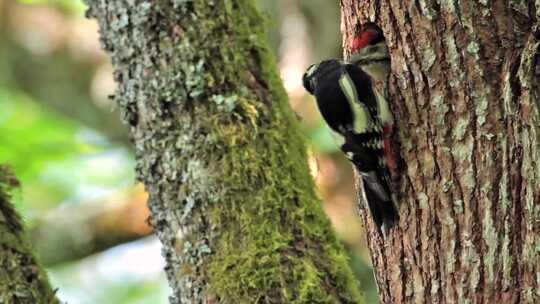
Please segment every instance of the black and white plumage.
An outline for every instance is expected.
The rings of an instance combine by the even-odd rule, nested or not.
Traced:
[[[362,178],[367,201],[375,223],[381,228],[385,223],[390,224],[397,219],[397,211],[394,205],[389,172],[385,164],[384,154],[383,123],[381,118],[384,111],[381,107],[380,97],[374,90],[371,77],[357,65],[331,59],[310,66],[302,79],[305,89],[316,97],[318,107],[324,119],[339,139],[340,148],[357,169]]]

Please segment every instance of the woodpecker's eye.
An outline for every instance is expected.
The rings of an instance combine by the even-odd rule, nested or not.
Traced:
[[[308,75],[309,74],[305,73],[302,79],[303,81],[303,85],[306,90],[311,94],[313,94],[314,90],[313,81],[313,77],[308,77]]]

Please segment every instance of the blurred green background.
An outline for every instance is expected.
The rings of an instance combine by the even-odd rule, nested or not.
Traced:
[[[16,206],[25,219],[38,255],[49,271],[53,285],[59,289],[59,298],[70,303],[166,303],[169,291],[164,274],[159,242],[153,237],[145,220],[148,215],[144,190],[134,179],[134,160],[127,133],[108,97],[115,89],[110,62],[100,48],[96,22],[84,18],[85,5],[77,0],[0,0],[0,163],[10,164],[24,186],[16,195]],[[290,96],[291,105],[301,118],[310,149],[310,165],[326,210],[351,256],[351,263],[362,284],[369,303],[376,303],[376,292],[362,228],[355,214],[352,172],[350,166],[339,153],[311,98],[306,95],[301,85],[301,77],[306,67],[313,62],[324,58],[341,56],[341,46],[339,4],[326,0],[258,0],[267,18],[268,38],[277,55],[284,84]]]

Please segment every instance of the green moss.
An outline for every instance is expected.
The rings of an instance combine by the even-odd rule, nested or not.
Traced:
[[[259,85],[268,87],[267,102],[271,103],[273,111],[257,105],[260,101],[245,99],[237,114],[252,123],[245,125],[232,124],[224,128],[220,120],[214,129],[222,131],[220,138],[226,139],[227,152],[222,160],[223,172],[229,172],[223,188],[232,189],[220,199],[228,204],[228,209],[218,205],[212,212],[213,221],[221,224],[223,233],[215,247],[219,248],[208,266],[213,291],[218,295],[222,303],[286,302],[291,303],[359,303],[361,296],[347,264],[347,260],[334,235],[313,190],[314,186],[307,169],[304,143],[295,119],[287,103],[287,97],[277,73],[275,59],[266,46],[259,16],[251,1],[241,1],[242,10],[232,10],[233,30],[236,40],[244,45],[234,45],[234,53],[221,55],[223,59],[230,61],[226,66],[235,68],[230,73],[236,76],[238,66],[243,66],[252,73],[261,73],[248,76],[264,79]],[[257,119],[266,119],[265,128],[255,133],[250,128]],[[246,62],[242,50],[248,50],[255,62]],[[256,98],[256,96],[242,96],[246,98]]]
[[[55,295],[55,291],[51,288],[45,271],[39,266],[23,228],[23,223],[10,202],[11,198],[10,193],[13,187],[18,186],[18,182],[6,166],[0,165],[0,276],[0,303],[22,303],[55,304],[59,302]]]

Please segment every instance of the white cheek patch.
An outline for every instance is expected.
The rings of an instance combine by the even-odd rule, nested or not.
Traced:
[[[314,64],[310,66],[306,72],[306,75],[309,77],[311,77],[316,70],[318,69],[319,65],[320,64]]]
[[[374,45],[367,46],[359,50],[350,57],[349,62],[353,63],[360,62],[374,61],[383,60],[389,60],[389,54],[388,49],[385,42],[380,42]]]

